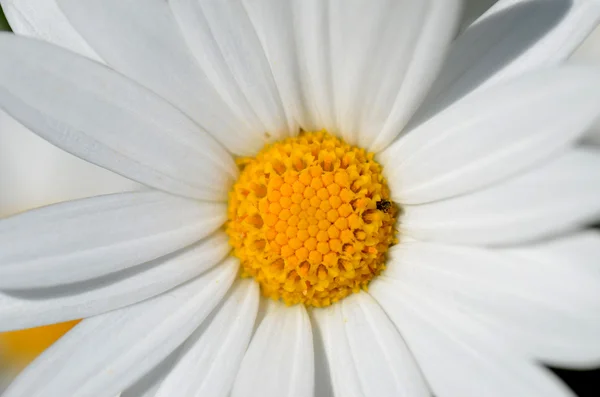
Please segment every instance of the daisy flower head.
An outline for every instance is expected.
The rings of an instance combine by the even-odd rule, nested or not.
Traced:
[[[459,0],[329,0],[108,0],[6,1],[2,3],[17,35],[0,35],[0,106],[41,137],[75,155],[145,185],[145,189],[65,202],[0,220],[0,325],[9,330],[84,318],[20,374],[6,392],[6,397],[67,396],[388,396],[572,396],[571,392],[538,362],[580,368],[600,363],[600,274],[594,259],[600,255],[600,235],[578,229],[600,217],[600,152],[575,145],[600,113],[600,72],[563,62],[600,20],[599,1],[500,1],[456,38],[461,5]]]

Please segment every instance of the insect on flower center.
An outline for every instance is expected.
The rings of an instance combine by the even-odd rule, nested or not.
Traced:
[[[242,276],[253,276],[260,285],[263,295],[290,304],[302,303],[317,307],[327,306],[366,287],[369,281],[384,269],[387,250],[395,241],[394,225],[398,208],[390,200],[390,192],[382,174],[382,168],[374,159],[374,155],[323,132],[302,134],[265,147],[255,158],[243,158],[238,161],[242,171],[230,194],[227,230],[234,253],[241,260]]]

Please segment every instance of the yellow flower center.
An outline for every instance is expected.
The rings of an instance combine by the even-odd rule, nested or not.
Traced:
[[[395,240],[394,224],[398,208],[390,201],[389,189],[382,174],[382,168],[374,159],[374,155],[323,132],[307,133],[267,146],[254,158],[243,158],[238,161],[242,171],[230,194],[227,230],[234,253],[241,261],[243,277],[253,276],[260,285],[263,295],[290,304],[302,303],[317,307],[327,306],[367,286],[368,282],[385,268],[386,253]]]

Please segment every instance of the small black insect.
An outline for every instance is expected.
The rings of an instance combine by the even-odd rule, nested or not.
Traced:
[[[379,210],[385,213],[387,213],[391,210],[392,206],[392,202],[391,202],[388,200],[381,200],[377,202],[376,205],[377,210]]]

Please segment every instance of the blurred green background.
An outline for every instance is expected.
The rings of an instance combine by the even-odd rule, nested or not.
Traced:
[[[7,22],[1,7],[0,5],[0,31],[6,30],[10,30],[9,26]]]

